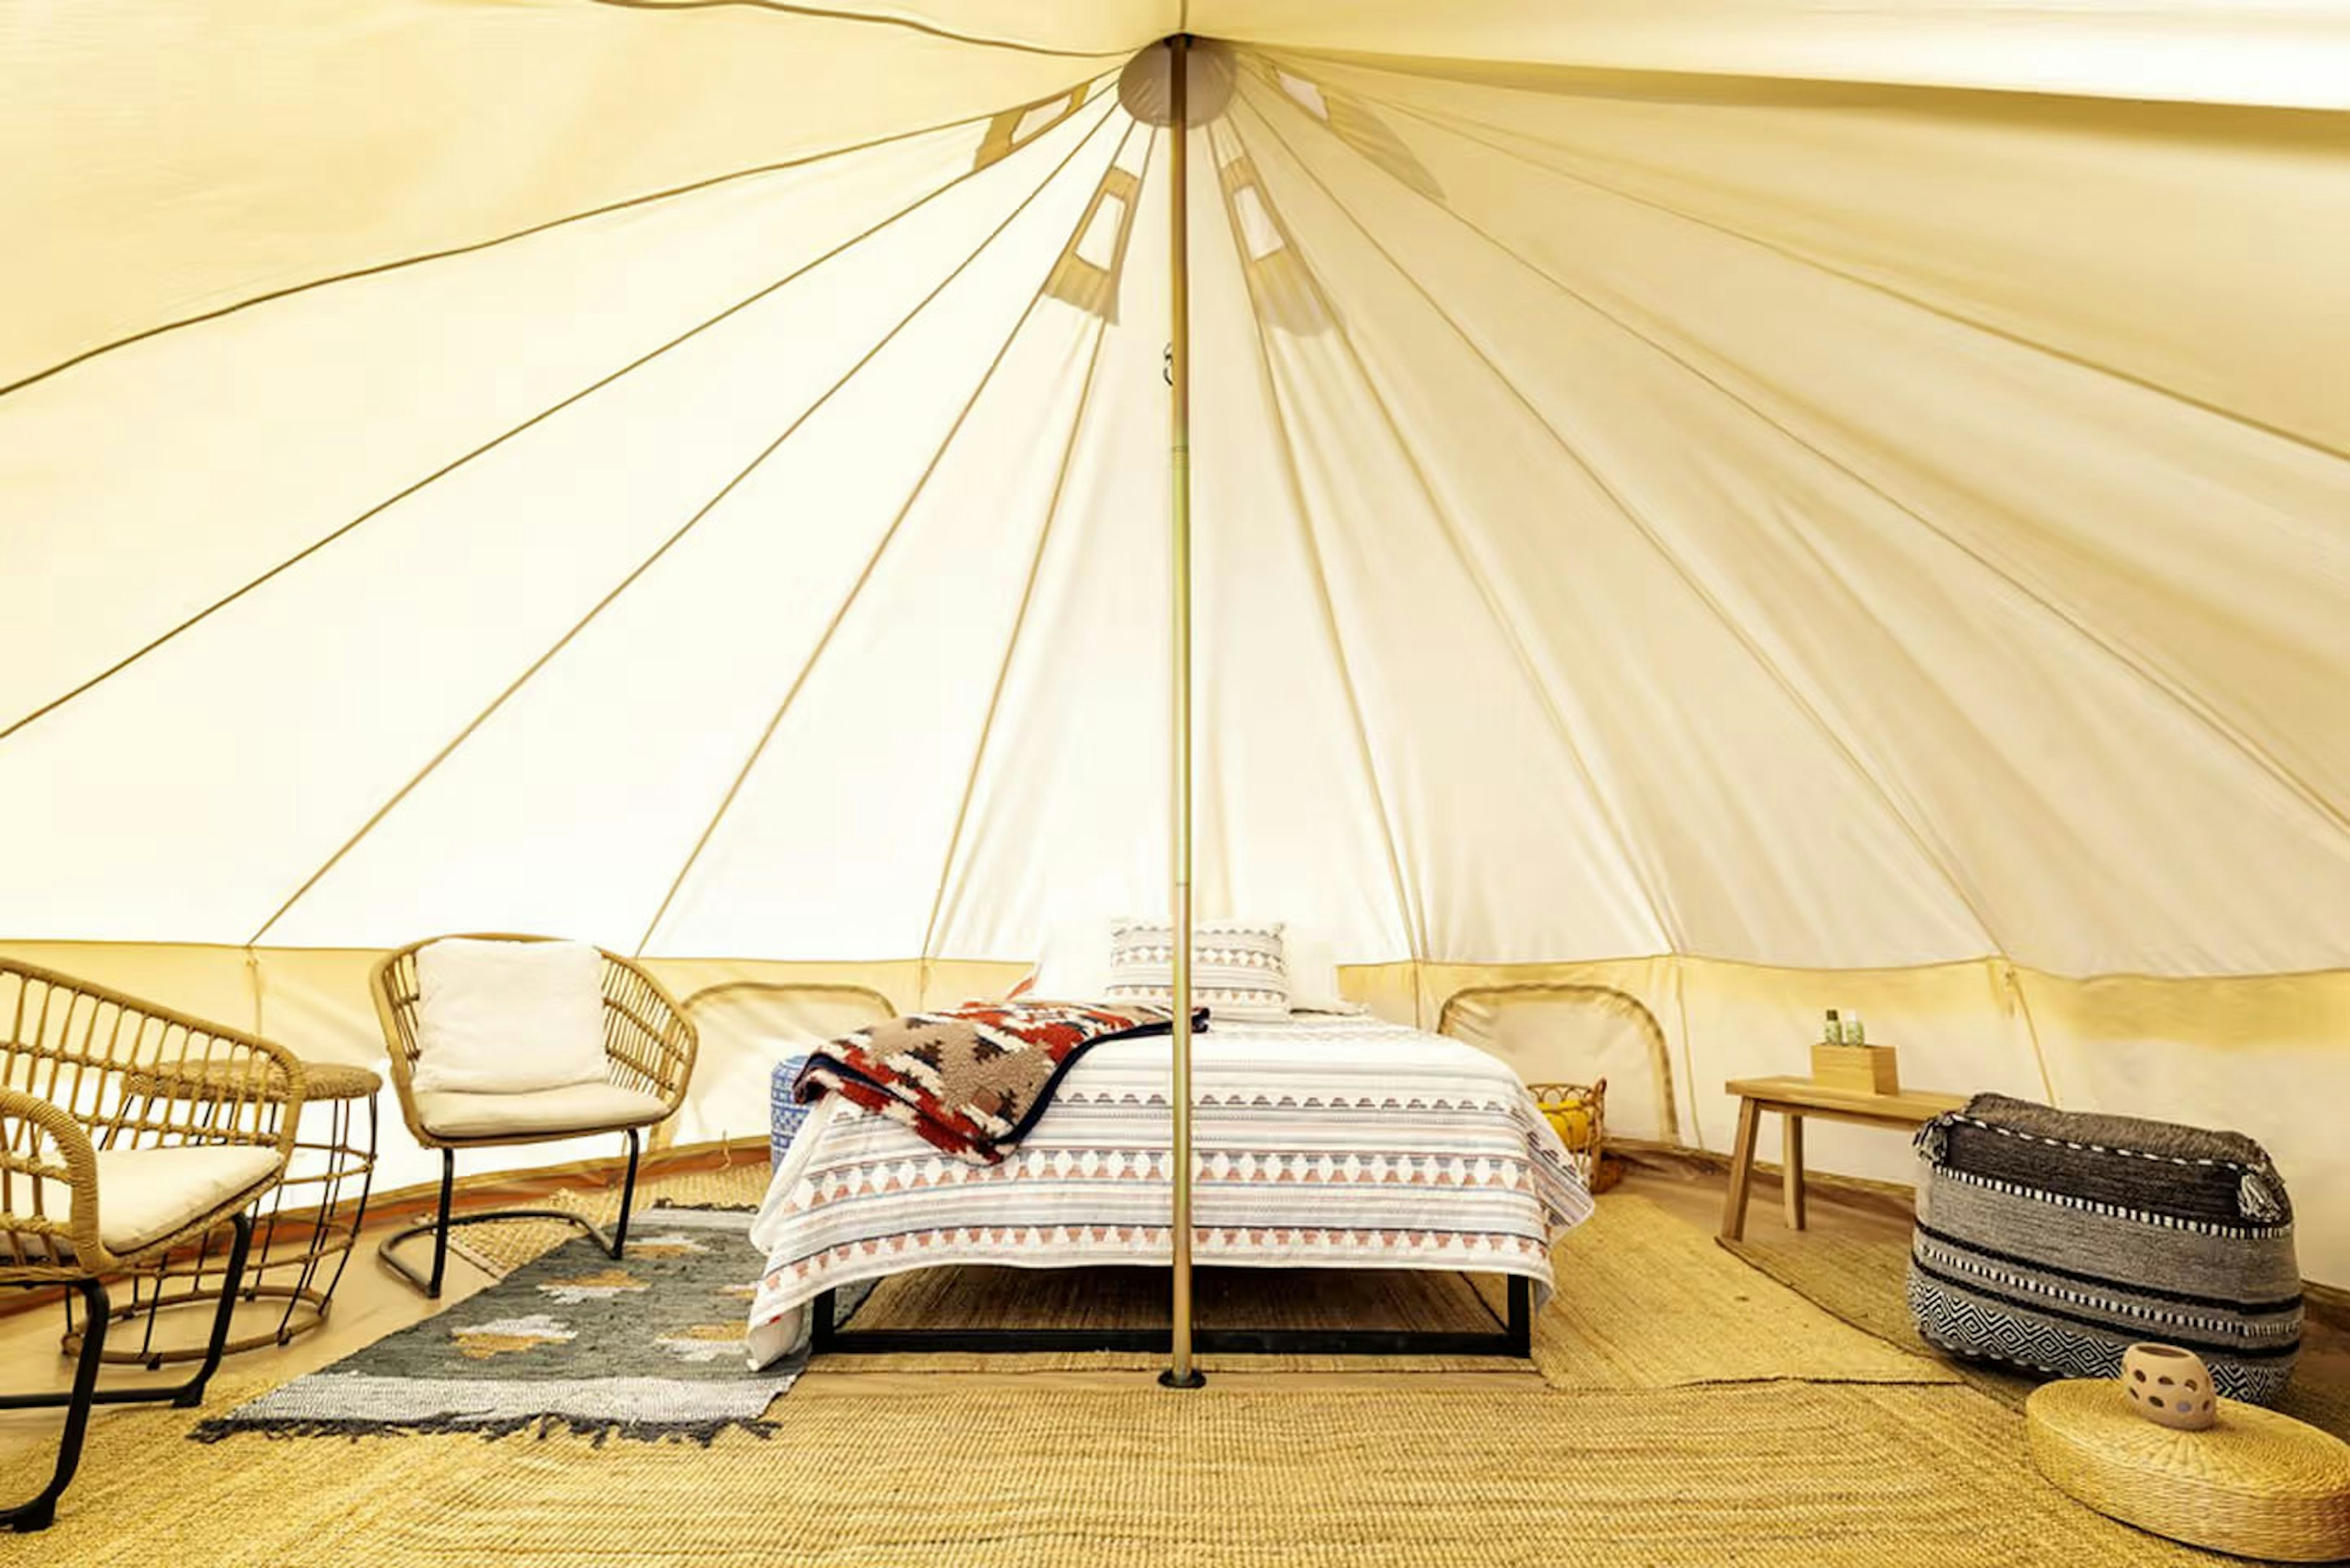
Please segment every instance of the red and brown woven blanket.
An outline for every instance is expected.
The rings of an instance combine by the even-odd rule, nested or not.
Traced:
[[[936,1147],[972,1164],[999,1164],[1047,1108],[1062,1075],[1085,1050],[1103,1041],[1170,1033],[1171,1010],[1148,1003],[1099,1004],[1014,1001],[910,1014],[851,1033],[821,1045],[795,1082],[795,1096],[806,1104],[830,1089],[866,1109],[898,1119]],[[1193,1030],[1205,1027],[1207,1009],[1194,1009]]]

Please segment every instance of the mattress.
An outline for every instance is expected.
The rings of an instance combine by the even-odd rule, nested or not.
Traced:
[[[1193,1039],[1194,1262],[1221,1266],[1418,1269],[1522,1274],[1546,1299],[1553,1241],[1589,1215],[1592,1201],[1558,1137],[1507,1064],[1467,1043],[1366,1017],[1307,1017],[1274,1023],[1214,1024]],[[1045,1268],[1170,1262],[1170,1041],[1158,1037],[1098,1044],[1067,1071],[1051,1107],[1004,1164],[977,1167],[941,1154],[900,1124],[828,1095],[817,1105],[774,1176],[751,1236],[767,1260],[749,1315],[752,1362],[763,1366],[804,1341],[806,1304],[827,1290],[917,1269],[972,1263]]]

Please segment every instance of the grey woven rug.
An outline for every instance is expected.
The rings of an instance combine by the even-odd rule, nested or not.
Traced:
[[[207,1442],[245,1430],[290,1435],[469,1432],[489,1436],[558,1429],[643,1440],[683,1438],[705,1443],[727,1428],[770,1433],[764,1412],[797,1379],[804,1355],[754,1373],[746,1368],[743,1328],[764,1260],[747,1240],[750,1210],[655,1208],[635,1217],[624,1258],[617,1262],[584,1236],[564,1243],[461,1303],[201,1425],[192,1435]]]

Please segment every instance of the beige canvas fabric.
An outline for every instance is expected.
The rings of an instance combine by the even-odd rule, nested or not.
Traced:
[[[24,13],[0,36],[0,937],[356,1060],[369,1052],[361,954],[441,930],[550,930],[722,978],[880,976],[909,1003],[1026,963],[1058,922],[1159,907],[1165,888],[1167,148],[1110,90],[1127,57],[1177,27],[1230,43],[1238,91],[1191,142],[1199,909],[1277,918],[1333,945],[1359,996],[1433,1023],[1453,982],[1619,971],[1659,1021],[1671,1082],[1641,1060],[1641,1123],[1718,1147],[1728,1073],[1794,1068],[1819,1007],[1856,1005],[1905,1046],[1905,1079],[2235,1126],[2268,1142],[2309,1203],[2308,1257],[2350,1279],[2350,1210],[2325,1210],[2350,941],[2350,5],[1896,4],[1244,0],[707,5],[651,0],[357,0],[337,6],[100,0]],[[695,1133],[758,1131],[751,1045],[706,1062]],[[1889,1148],[1821,1134],[1818,1158],[1882,1175]]]

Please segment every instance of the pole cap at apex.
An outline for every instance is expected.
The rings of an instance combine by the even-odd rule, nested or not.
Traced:
[[[1139,51],[1121,70],[1118,90],[1121,104],[1137,121],[1155,127],[1168,127],[1172,121],[1170,58],[1177,52],[1171,38],[1156,42]],[[1203,126],[1222,115],[1231,101],[1236,82],[1236,66],[1230,47],[1217,40],[1193,37],[1182,51],[1189,60],[1186,118],[1191,127]]]

